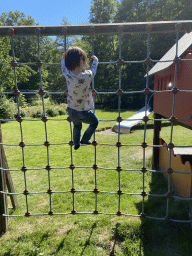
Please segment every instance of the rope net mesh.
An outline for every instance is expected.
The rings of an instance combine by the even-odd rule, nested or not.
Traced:
[[[168,172],[168,181],[167,192],[162,194],[150,194],[145,191],[145,178],[148,173],[164,173],[168,170],[148,170],[146,166],[146,147],[164,147],[161,145],[148,145],[146,137],[147,135],[147,123],[149,120],[154,121],[159,121],[159,119],[149,119],[147,116],[147,105],[149,98],[148,92],[155,93],[160,93],[162,92],[149,89],[149,74],[150,63],[160,61],[150,59],[150,26],[147,25],[147,29],[144,35],[147,41],[146,56],[146,60],[130,61],[123,61],[123,64],[141,64],[145,63],[147,72],[145,87],[140,91],[122,91],[121,80],[122,82],[122,71],[121,62],[119,65],[119,82],[117,92],[98,92],[98,94],[117,94],[118,102],[118,108],[117,119],[103,120],[99,122],[115,121],[119,122],[117,141],[113,144],[108,144],[96,141],[97,134],[93,134],[93,142],[92,148],[88,154],[93,154],[92,160],[87,161],[88,164],[81,166],[76,166],[76,157],[73,148],[73,139],[72,124],[68,118],[64,119],[47,119],[44,100],[46,94],[60,94],[64,97],[64,92],[53,92],[44,90],[42,78],[42,65],[56,65],[60,66],[60,63],[42,63],[41,59],[40,42],[41,35],[40,30],[36,29],[38,48],[38,60],[34,63],[17,63],[21,65],[38,65],[40,86],[39,91],[35,91],[29,90],[23,94],[34,94],[39,93],[42,103],[42,119],[33,119],[21,118],[21,112],[19,98],[20,91],[18,87],[16,71],[17,67],[15,57],[14,44],[14,33],[10,33],[13,60],[11,63],[14,73],[15,87],[13,92],[1,91],[1,94],[13,94],[16,100],[18,112],[18,117],[15,119],[0,120],[1,121],[18,122],[20,137],[20,142],[15,144],[1,143],[4,147],[12,147],[13,151],[19,149],[22,153],[22,159],[18,159],[21,168],[8,170],[1,168],[4,171],[8,171],[15,172],[19,175],[23,175],[24,184],[23,189],[17,188],[20,192],[13,193],[20,198],[25,198],[25,213],[16,215],[15,214],[3,215],[9,217],[29,216],[38,215],[46,215],[87,214],[98,214],[119,215],[143,217],[160,220],[169,220],[179,222],[191,222],[191,220],[181,220],[170,218],[170,200],[192,200],[191,198],[185,198],[171,195],[171,172]],[[143,135],[141,139],[141,144],[135,145],[124,144],[121,140],[120,124],[123,119],[121,117],[121,98],[123,94],[136,94],[143,93],[145,100],[145,117],[140,121],[144,121]],[[142,164],[139,169],[125,168],[121,155],[121,151],[124,147],[128,148],[133,147],[137,147],[142,150],[143,159]],[[60,125],[64,122],[68,122],[69,127],[68,131],[62,131],[69,134],[70,141],[66,141],[58,143],[52,143],[50,137],[52,138],[48,130],[48,125],[47,121],[52,121]],[[117,148],[117,166],[109,166],[105,167],[101,166],[98,155],[98,146],[101,147],[109,146]],[[145,203],[147,197],[155,197],[163,198],[166,202],[163,212],[164,216],[150,216],[145,213],[146,209]],[[33,168],[27,168],[27,162],[26,155],[33,154],[32,152],[35,147],[45,147],[46,165]],[[25,122],[37,122],[39,131],[42,135],[42,142],[34,144],[25,142],[24,133]],[[141,191],[131,192],[132,188],[124,190],[124,182],[127,172],[140,173],[139,179],[140,183]],[[64,159],[61,167],[56,167],[51,165],[51,159],[52,155],[55,150],[60,150],[65,146],[65,151]],[[100,178],[100,172],[105,172],[108,177],[114,177],[114,172],[116,176],[114,191],[109,191]],[[132,210],[121,208],[121,204],[130,200],[134,200],[141,203],[141,213],[137,214]],[[34,209],[30,209],[30,200],[33,196],[37,202],[42,202],[46,201],[47,207],[47,212],[38,212]],[[100,65],[117,64],[122,58],[122,39],[123,31],[119,30],[119,60],[111,62],[99,62]],[[33,191],[33,181],[34,175],[38,175],[44,185],[44,191]],[[76,181],[87,175],[87,172],[89,172],[91,182],[78,188]],[[170,121],[171,124],[169,144],[173,143],[174,120],[166,119],[160,119],[166,121]],[[63,183],[64,191],[58,191],[56,181],[51,178],[53,172],[57,172],[57,183]],[[71,201],[71,209],[66,206],[59,207],[54,201]],[[175,58],[178,58],[178,48],[179,32],[177,28],[175,31],[176,47]],[[173,90],[177,88],[177,62],[175,62],[175,78]],[[175,117],[175,107],[176,97],[173,93],[172,112],[172,116]],[[92,54],[94,54],[94,33],[90,32],[92,40]],[[67,35],[63,35],[64,50],[66,50]],[[170,149],[169,156],[169,169],[171,169],[172,156]],[[65,183],[66,177],[71,175],[71,184]],[[82,198],[87,201],[87,205],[81,205]],[[8,195],[14,194],[4,191],[0,191],[0,193]],[[102,211],[100,211],[100,201],[105,202],[103,204]],[[95,89],[94,79],[92,82],[92,89]],[[10,65],[10,63],[0,63],[0,65]],[[103,192],[99,187],[106,188]],[[192,92],[184,90],[187,94]],[[48,198],[48,204],[44,197]],[[116,211],[114,211],[114,205],[116,205]],[[43,178],[40,177],[43,173]]]

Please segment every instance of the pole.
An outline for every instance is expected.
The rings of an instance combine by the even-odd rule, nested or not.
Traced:
[[[161,115],[160,115],[156,113],[154,113],[154,119],[158,119],[160,120],[155,120],[154,123],[154,133],[153,144],[154,146],[156,145],[158,146],[159,144],[159,137],[161,129]],[[153,148],[153,164],[152,168],[155,169],[159,169],[159,147],[154,147]]]

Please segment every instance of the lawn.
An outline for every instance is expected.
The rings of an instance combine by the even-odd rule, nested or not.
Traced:
[[[94,146],[86,146],[74,151],[67,143],[71,140],[70,123],[64,120],[53,121],[57,119],[66,119],[68,116],[61,116],[50,119],[46,124],[41,121],[22,121],[23,140],[26,145],[23,149],[17,145],[21,142],[20,124],[16,122],[2,123],[3,143],[16,145],[12,146],[4,146],[8,163],[11,173],[16,193],[20,193],[27,189],[30,193],[27,197],[29,214],[46,214],[42,216],[19,217],[11,218],[8,232],[0,237],[0,255],[81,255],[167,255],[190,255],[192,249],[191,236],[191,227],[187,224],[136,218],[141,213],[143,199],[140,194],[143,190],[143,173],[135,170],[140,170],[145,162],[146,169],[151,169],[152,153],[152,147],[146,147],[145,152],[145,157],[143,161],[143,147],[133,145],[140,145],[144,140],[143,124],[138,125],[130,134],[121,134],[120,141],[124,145],[118,149],[115,145],[118,140],[118,135],[111,134],[107,135],[96,131],[95,138],[97,142],[96,151]],[[145,193],[164,194],[167,190],[167,183],[161,175],[156,173],[147,172],[144,174],[145,180]],[[166,198],[152,197],[146,196],[145,201],[145,214],[154,217],[164,217],[166,213]],[[174,128],[173,143],[177,145],[192,145],[191,131],[176,124]],[[185,219],[188,213],[186,202],[171,202],[171,216],[176,219]],[[9,209],[10,215],[23,215],[27,212],[26,203],[26,196],[22,194],[17,196],[19,205],[15,210]],[[117,118],[117,112],[95,111],[100,120],[112,120]],[[171,127],[168,122],[164,122],[161,133],[162,138],[169,143]],[[153,139],[153,121],[149,121],[146,136],[147,145],[152,145]],[[100,121],[98,131],[107,127],[112,127],[117,121]],[[121,113],[122,118],[127,118],[136,112],[127,111]],[[27,166],[26,177],[26,186],[24,180],[24,173],[20,170],[23,165]],[[88,212],[93,213],[96,203],[99,214],[87,214]],[[92,192],[96,185],[100,192],[96,195]],[[96,163],[98,167],[95,180],[95,170],[91,167]],[[117,216],[115,212],[120,211],[128,216]],[[47,139],[51,144],[48,148],[43,145]],[[120,173],[115,170],[119,164],[123,170]],[[120,196],[116,193],[120,188],[124,194]],[[53,191],[52,196],[46,193],[49,188]],[[45,170],[46,165],[53,167],[50,171]],[[72,170],[68,167],[73,163],[76,168]],[[70,191],[72,187],[77,190],[73,195]],[[50,210],[54,212],[53,216],[46,215]],[[69,214],[73,209],[78,212],[74,215]],[[47,138],[45,134],[45,127],[47,131]]]

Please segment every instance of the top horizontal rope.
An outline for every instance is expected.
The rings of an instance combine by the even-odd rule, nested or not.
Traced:
[[[192,20],[186,20],[184,21],[169,21],[147,22],[143,22],[121,23],[115,23],[97,24],[75,25],[59,25],[55,26],[51,25],[45,26],[41,25],[33,26],[0,26],[0,36],[27,35],[35,35],[40,34],[45,36],[70,35],[80,35],[99,34],[103,34],[107,33],[111,34],[128,33],[149,33],[149,32],[153,33],[162,32],[160,33],[169,32],[174,32],[178,31],[185,32],[191,32],[192,28]]]

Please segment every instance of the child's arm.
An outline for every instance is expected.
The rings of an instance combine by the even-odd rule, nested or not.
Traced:
[[[64,53],[61,60],[61,67],[63,75],[66,76],[67,70],[66,66],[65,65],[65,58]]]
[[[97,70],[98,62],[98,58],[94,55],[92,56],[91,56],[89,64],[91,65],[90,69],[88,70],[92,71],[92,76],[95,76]]]
[[[65,53],[63,53],[61,62],[61,66],[62,72],[64,76],[66,75],[66,71],[65,60]],[[66,89],[64,93],[67,97],[68,94],[68,89]]]

